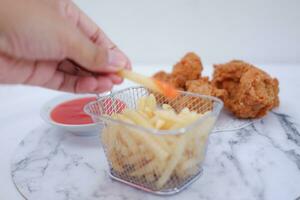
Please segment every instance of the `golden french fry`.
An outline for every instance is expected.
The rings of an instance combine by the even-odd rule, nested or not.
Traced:
[[[119,149],[119,154],[120,154],[125,157],[128,157],[130,155],[130,151],[129,151],[128,147],[122,145],[121,144],[119,148],[118,151]]]
[[[164,136],[158,135],[157,136],[153,136],[153,138],[164,150],[170,154],[171,154],[173,153],[171,149],[170,150],[170,145],[168,145],[168,144],[164,138]]]
[[[136,140],[132,137],[131,133],[125,130],[125,132],[123,129],[121,136],[123,141],[126,141],[126,145],[128,149],[129,149],[132,154],[133,154],[137,153],[139,149],[138,146],[138,141],[134,141]]]
[[[155,115],[162,119],[165,119],[163,120],[168,121],[174,124],[175,123],[177,123],[181,121],[180,117],[179,119],[178,116],[177,117],[176,113],[171,112],[167,110],[156,110],[155,113]]]
[[[171,108],[173,107],[168,104],[163,104],[162,107],[163,110],[170,110],[175,112],[173,108]]]
[[[121,121],[127,122],[127,123],[131,124],[135,124],[135,122],[129,118],[124,115],[118,114],[118,116],[117,114],[115,118]]]
[[[141,176],[147,174],[151,172],[157,168],[157,163],[158,163],[160,162],[154,159],[143,166],[142,166],[138,169],[131,173],[129,174],[132,176]]]
[[[149,124],[148,120],[142,115],[140,113],[133,110],[127,110],[129,109],[125,110],[122,114],[137,124],[146,128],[152,128],[151,124]]]
[[[146,105],[146,98],[148,97],[143,96],[145,97],[141,97],[138,101],[137,104],[137,110],[142,111],[143,111]]]
[[[196,166],[199,162],[199,161],[195,159],[191,159],[186,161],[182,164],[181,169],[181,171],[186,171],[191,169],[195,167],[196,167]]]
[[[101,139],[102,143],[106,145],[107,146],[109,142],[109,134],[110,130],[109,132],[110,128],[109,127],[105,127],[107,128],[104,128],[102,134],[101,135]]]
[[[166,142],[170,147],[170,148],[174,147],[174,146],[178,139],[177,137],[179,136],[176,135],[165,135],[164,138]]]
[[[176,129],[187,126],[187,125],[191,124],[201,117],[202,116],[201,114],[193,113],[190,112],[186,113],[188,111],[185,111],[180,113],[179,112],[178,116],[181,120],[178,123],[174,124],[173,125],[173,126],[169,128],[172,129]]]
[[[161,129],[165,124],[166,122],[165,121],[161,119],[157,119],[154,123],[154,127],[157,129]]]
[[[133,137],[137,138],[137,140],[143,141],[143,142],[157,157],[161,160],[165,160],[169,155],[169,153],[167,152],[154,140],[152,135],[145,133],[141,131],[138,131],[132,128],[129,128],[130,131]]]
[[[112,151],[109,151],[108,155],[110,159],[111,166],[113,169],[114,170],[118,172],[123,172],[124,170],[124,169],[120,164],[120,160],[114,150],[110,150]]]
[[[153,174],[155,173],[151,173],[149,174],[145,174],[145,178],[148,183],[154,182],[156,179],[155,175]]]
[[[147,107],[151,110],[155,110],[157,105],[156,99],[154,95],[152,94],[150,94],[146,99],[146,106],[144,107]]]
[[[150,114],[151,116],[151,111],[149,112],[145,111],[148,110],[146,106],[144,111],[135,111],[140,115],[144,118],[144,119],[148,121],[149,116]],[[147,128],[151,127],[151,129],[152,127],[153,129],[152,124],[148,124],[150,123],[148,122],[147,121],[148,125],[151,125],[145,128]]]
[[[105,134],[107,134],[108,138],[107,145],[106,145],[108,149],[111,149],[115,147],[115,137],[116,139],[115,135],[117,134],[116,130],[117,130],[116,126],[112,125],[111,126],[107,126],[111,128],[106,131],[105,130]]]
[[[154,79],[134,72],[133,71],[125,70],[121,70],[120,72],[119,70],[119,75],[127,79],[140,84],[156,92],[161,92],[160,88],[158,88],[157,83],[155,83]]]
[[[145,113],[148,118],[152,118],[154,116],[154,112],[153,111],[150,107],[146,106],[144,109],[143,113]]]
[[[177,143],[175,150],[164,170],[164,171],[156,183],[157,187],[160,188],[168,181],[173,172],[181,158],[185,149],[186,140],[185,135],[182,135]]]
[[[139,153],[135,152],[137,153],[130,155],[132,156],[125,158],[127,159],[124,159],[126,164],[131,165],[135,165],[133,166],[137,167],[142,163],[149,160],[153,159],[153,155],[148,153],[149,154],[143,154]]]

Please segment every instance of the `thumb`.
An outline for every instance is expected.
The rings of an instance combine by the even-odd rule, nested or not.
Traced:
[[[121,52],[113,49],[109,49],[104,43],[99,45],[94,44],[91,40],[75,27],[69,26],[67,30],[62,33],[64,34],[66,39],[64,43],[65,45],[65,56],[70,59],[74,61],[83,67],[91,71],[107,73],[111,72],[115,72],[126,66],[128,61],[127,57]]]

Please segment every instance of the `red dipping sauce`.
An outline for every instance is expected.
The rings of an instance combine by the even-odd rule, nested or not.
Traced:
[[[85,113],[83,109],[85,105],[89,103],[89,102],[96,101],[96,97],[88,97],[86,98],[81,98],[68,101],[65,102],[58,105],[52,110],[50,115],[51,115],[52,120],[58,123],[64,124],[75,125],[80,125],[93,123],[93,122],[90,116]]]

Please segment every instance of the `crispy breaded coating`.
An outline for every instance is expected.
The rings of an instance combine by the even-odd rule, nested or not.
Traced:
[[[169,82],[170,76],[170,74],[169,74],[164,71],[159,71],[153,75],[154,78],[161,81],[165,82]]]
[[[264,116],[271,109],[279,105],[279,101],[278,92],[279,94],[278,80],[272,78],[265,72],[257,68],[250,64],[246,63],[242,61],[235,60],[225,64],[214,65],[215,69],[212,82],[214,86],[220,89],[225,89],[229,95],[223,99],[225,107],[229,109],[233,114],[240,118],[258,118]]]
[[[218,89],[211,84],[208,77],[202,77],[196,80],[190,80],[186,82],[186,90],[189,92],[218,97],[222,99],[226,97],[228,95],[227,94],[226,90],[220,89]],[[191,101],[185,105],[185,106],[189,108],[193,108],[198,107],[197,110],[198,113],[202,113],[213,108],[213,104],[210,100],[198,99],[191,99]],[[198,106],[201,105],[200,107]]]
[[[186,81],[190,80],[194,80],[198,79],[201,75],[203,68],[200,58],[195,53],[189,52],[191,53],[188,53],[173,67],[172,76],[182,76]]]
[[[203,69],[201,61],[199,57],[194,53],[187,53],[181,60],[181,61],[176,64],[173,68],[173,72],[169,73],[162,71],[160,71],[153,75],[154,78],[161,81],[169,83],[176,88],[180,90],[185,90],[186,82],[186,81],[191,80],[195,80],[199,78]]]
[[[179,76],[174,76],[163,71],[160,71],[156,73],[152,76],[156,79],[170,84],[174,87],[180,90],[184,90],[185,84],[185,80],[183,76],[177,75]]]
[[[185,90],[185,81],[186,81],[184,77],[180,75],[171,75],[169,82],[172,85],[176,88],[180,90]]]
[[[206,95],[215,96],[220,98],[223,99],[226,97],[227,97],[227,91],[223,89],[219,89],[212,85],[208,77],[202,77],[196,80],[191,80],[186,82],[186,90],[190,92],[202,94]]]

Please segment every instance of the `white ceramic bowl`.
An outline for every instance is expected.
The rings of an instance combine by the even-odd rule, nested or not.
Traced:
[[[58,105],[62,103],[70,100],[82,98],[87,97],[94,97],[96,96],[91,94],[87,95],[69,94],[65,94],[60,96],[56,97],[45,103],[40,112],[40,114],[44,121],[58,128],[76,135],[81,136],[90,136],[99,134],[101,130],[102,126],[98,122],[98,124],[94,123],[81,125],[72,125],[64,124],[53,121],[53,120],[50,115],[52,110]]]

